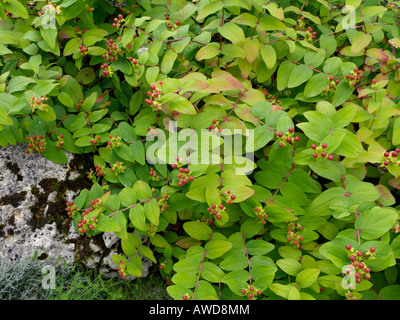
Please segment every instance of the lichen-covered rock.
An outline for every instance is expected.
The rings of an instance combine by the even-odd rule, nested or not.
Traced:
[[[77,155],[67,154],[68,164],[62,165],[52,162],[40,155],[35,153],[26,155],[24,146],[18,146],[0,147],[0,213],[0,258],[6,258],[12,260],[17,260],[36,256],[40,260],[54,261],[71,266],[80,262],[90,268],[98,268],[107,276],[118,275],[114,271],[117,267],[112,261],[109,254],[118,252],[119,238],[113,233],[106,233],[90,238],[80,236],[73,226],[72,221],[65,213],[65,203],[78,195],[82,189],[91,187],[92,183],[86,177],[86,173],[93,162],[90,155]],[[143,276],[147,275],[151,262],[145,260],[144,265]]]

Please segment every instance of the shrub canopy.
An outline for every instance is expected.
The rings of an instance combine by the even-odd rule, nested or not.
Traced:
[[[112,257],[122,277],[141,275],[141,255],[158,264],[173,299],[392,299],[400,296],[397,261],[400,256],[398,207],[400,182],[400,91],[398,3],[373,0],[358,1],[178,0],[101,1],[83,0],[40,1],[2,0],[0,4],[0,146],[27,143],[27,155],[36,151],[56,163],[67,163],[65,152],[93,155],[94,164],[87,177],[93,181],[92,189],[84,189],[76,199],[67,203],[66,210],[81,235],[90,237],[105,232],[115,232],[121,239],[122,252]]]

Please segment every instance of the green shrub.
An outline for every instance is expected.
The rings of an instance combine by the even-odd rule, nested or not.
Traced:
[[[27,142],[27,154],[38,152],[54,162],[67,163],[65,152],[94,155],[94,165],[87,177],[93,181],[93,188],[83,190],[65,209],[82,236],[92,236],[104,232],[115,232],[121,239],[122,253],[113,256],[122,277],[141,275],[141,255],[158,264],[173,299],[393,299],[400,295],[397,260],[400,256],[398,231],[400,121],[400,91],[398,6],[396,2],[383,4],[379,0],[345,1],[179,0],[100,1],[64,0],[52,3],[5,0],[1,1],[0,146]]]

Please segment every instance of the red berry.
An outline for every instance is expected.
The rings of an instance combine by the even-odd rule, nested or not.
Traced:
[[[327,145],[326,143],[322,143],[321,147],[324,149],[328,146]]]
[[[327,155],[328,154],[324,151],[322,151],[321,154],[322,157],[326,157]]]
[[[294,132],[294,128],[290,127],[288,130],[289,133],[293,133]]]
[[[316,158],[318,157],[318,154],[317,153],[313,153],[313,157]]]
[[[349,244],[347,244],[346,247],[347,250],[350,250],[351,249],[351,245]]]
[[[246,292],[246,289],[242,289],[241,292],[242,294],[246,294],[247,290]]]
[[[278,134],[278,137],[282,137],[283,135],[283,133],[282,132],[278,132],[277,136]]]
[[[370,249],[370,252],[375,252],[375,247],[370,247],[369,251]]]
[[[315,144],[312,144],[311,147],[314,151],[317,147]]]

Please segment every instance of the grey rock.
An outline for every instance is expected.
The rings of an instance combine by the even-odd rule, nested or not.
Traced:
[[[54,163],[36,153],[25,155],[26,145],[18,145],[6,147],[0,147],[0,211],[0,259],[4,258],[13,261],[34,257],[52,263],[66,264],[69,268],[79,262],[90,268],[97,268],[109,276],[117,276],[117,266],[112,260],[112,254],[122,253],[118,251],[120,239],[115,233],[106,233],[90,238],[81,236],[74,227],[73,222],[64,212],[65,202],[73,200],[80,192],[78,181],[82,182],[85,178],[82,172],[83,167],[71,169],[70,165],[74,158],[73,154],[66,153],[68,164],[64,165]],[[143,276],[147,276],[151,262],[143,258]]]

